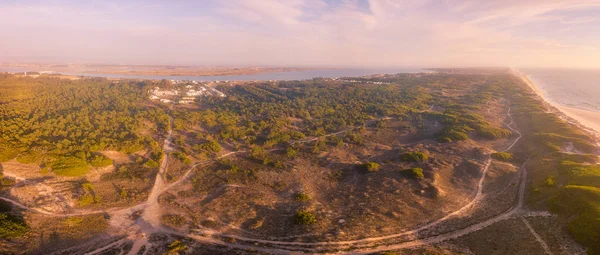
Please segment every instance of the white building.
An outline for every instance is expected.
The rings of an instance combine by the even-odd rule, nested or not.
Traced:
[[[178,91],[176,90],[160,90],[160,88],[156,87],[155,86],[154,90],[150,91],[150,93],[156,96],[171,96],[178,95]]]
[[[160,99],[161,102],[165,103],[169,103],[172,101],[168,99]]]
[[[195,96],[199,96],[203,95],[203,91],[197,91],[192,89],[186,92],[187,97],[188,96],[195,97]]]

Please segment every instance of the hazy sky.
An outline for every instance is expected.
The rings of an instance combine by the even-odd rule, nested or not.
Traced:
[[[352,66],[371,67],[490,66],[545,66],[600,67],[600,0],[498,0],[438,1],[416,0],[275,0],[119,1],[24,1],[0,0],[0,61],[26,61],[130,64],[218,65]]]

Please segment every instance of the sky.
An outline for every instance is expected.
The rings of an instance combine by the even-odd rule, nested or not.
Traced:
[[[160,1],[134,0],[83,1],[51,0],[0,0],[0,62],[117,64],[227,66],[362,67],[461,67],[494,66],[600,68],[600,0],[438,0],[210,0],[188,1],[182,0]]]

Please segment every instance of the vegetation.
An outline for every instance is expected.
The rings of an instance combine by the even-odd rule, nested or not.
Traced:
[[[556,186],[556,177],[554,176],[550,176],[544,181],[544,185],[548,187],[552,187]]]
[[[71,177],[84,175],[89,172],[89,167],[87,161],[83,159],[77,157],[69,156],[62,156],[57,159],[49,164],[53,172],[58,175],[65,176],[71,176]]]
[[[409,162],[420,162],[427,161],[428,159],[428,155],[422,152],[409,152],[405,153],[402,153],[400,156],[401,160]]]
[[[198,151],[204,151],[213,153],[217,153],[221,151],[222,149],[218,142],[211,140],[209,140],[201,144],[195,145],[194,144],[194,149]]]
[[[369,172],[376,172],[380,170],[381,168],[380,164],[379,164],[375,162],[369,162],[363,165],[363,167]]]
[[[104,167],[109,166],[113,164],[112,160],[105,156],[101,154],[94,154],[89,160],[90,165],[93,167]]]
[[[310,200],[312,198],[309,195],[303,192],[300,192],[295,195],[295,200],[299,202],[305,202]]]
[[[23,220],[8,214],[0,213],[0,238],[4,239],[20,237],[27,233],[28,229]]]
[[[423,169],[421,168],[408,168],[410,169],[405,169],[401,171],[404,175],[415,179],[422,179],[424,178]]]
[[[497,160],[504,161],[510,161],[512,160],[514,156],[512,153],[506,152],[496,152],[491,154],[491,157]]]
[[[146,89],[152,86],[151,82],[128,81],[117,84],[103,78],[89,78],[77,80],[69,80],[42,76],[37,78],[21,77],[0,73],[0,163],[17,157],[20,163],[35,163],[42,166],[49,165],[57,175],[77,176],[87,173],[88,163],[95,167],[108,165],[108,161],[97,153],[87,160],[86,155],[101,150],[116,150],[128,153],[152,147],[156,143],[151,136],[141,136],[139,130],[146,127],[142,124],[146,121],[157,123],[153,131],[160,131],[165,129],[168,119],[163,109],[148,107],[142,104],[146,99]],[[77,157],[78,152],[85,157]]]
[[[171,155],[185,164],[190,164],[192,163],[191,159],[187,157],[184,153],[177,151],[173,152],[172,151]]]
[[[186,245],[180,241],[178,240],[176,240],[169,244],[168,250],[168,254],[180,254],[180,252],[182,252],[186,249]]]
[[[81,187],[83,194],[79,199],[78,204],[80,206],[86,206],[97,203],[100,201],[100,197],[95,194],[94,189],[92,184],[88,182],[81,184]]]
[[[208,171],[194,175],[192,182],[195,191],[204,193],[225,183],[247,184],[264,176],[277,180],[277,174],[291,172],[293,162],[324,166],[321,152],[333,150],[369,149],[373,132],[382,132],[399,123],[416,139],[435,139],[440,142],[449,143],[466,140],[506,139],[512,135],[510,131],[487,121],[481,114],[488,104],[511,106],[511,113],[523,136],[515,150],[528,156],[532,186],[541,191],[528,193],[529,201],[549,200],[548,205],[552,210],[570,220],[568,230],[578,241],[597,251],[600,240],[598,193],[600,173],[596,155],[561,154],[561,147],[570,142],[578,150],[592,153],[597,149],[588,135],[546,110],[529,89],[506,75],[457,75],[431,74],[416,78],[410,75],[396,75],[370,79],[391,83],[378,85],[322,80],[269,82],[219,87],[228,97],[210,97],[196,101],[196,107],[170,111],[174,117],[174,142],[177,148],[169,155],[186,164],[190,164],[193,157],[213,157],[225,147],[229,150],[249,151],[250,158],[243,162],[222,160]],[[154,82],[123,81],[116,85],[105,79],[84,79],[73,81],[42,77],[35,79],[0,74],[0,162],[15,159],[22,163],[33,163],[62,176],[83,176],[93,167],[107,166],[113,163],[98,151],[115,150],[126,153],[146,150],[147,154],[138,158],[135,163],[119,165],[114,173],[103,175],[102,180],[112,180],[116,183],[148,178],[151,168],[158,168],[164,154],[156,140],[169,124],[166,108],[148,105],[146,91]],[[100,202],[91,183],[84,181],[75,190],[78,206],[88,206]],[[426,152],[416,151],[401,153],[400,160],[430,168]],[[316,214],[300,209],[292,219],[297,225],[316,224]],[[423,168],[400,169],[402,175],[418,180],[424,178]],[[182,216],[167,214],[161,220],[175,228],[185,223]],[[507,151],[491,154],[497,160],[518,162],[520,158]],[[70,218],[61,223],[72,228],[86,226],[85,218]],[[291,184],[282,182],[268,183],[264,180],[266,186],[278,191],[290,189]],[[333,181],[343,181],[344,169],[327,172]],[[382,168],[378,163],[370,162],[363,165],[368,172],[376,172]],[[185,245],[177,240],[169,246],[175,253],[185,249]],[[298,203],[311,200],[309,194],[297,193],[294,198]],[[129,199],[131,190],[119,187],[117,192],[124,199]],[[106,223],[98,219],[94,221],[99,227]],[[203,180],[214,185],[201,186]],[[444,146],[461,146],[461,142]]]
[[[314,213],[306,211],[298,211],[294,217],[294,221],[296,224],[305,225],[310,225],[316,223],[316,217],[314,214]]]
[[[550,201],[550,208],[555,212],[568,215],[575,218],[568,224],[568,230],[576,240],[592,249],[587,253],[592,254],[597,251],[600,251],[600,243],[596,241],[600,240],[600,233],[598,232],[600,228],[600,188],[585,186],[581,186],[567,185],[561,189]]]

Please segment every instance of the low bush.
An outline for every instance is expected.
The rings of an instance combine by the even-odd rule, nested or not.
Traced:
[[[507,162],[512,160],[514,157],[515,156],[511,153],[507,152],[496,152],[491,154],[491,157],[497,160],[503,161]]]
[[[0,213],[0,238],[4,239],[9,238],[13,238],[20,237],[27,233],[28,228],[22,220],[18,218],[8,214]]]
[[[316,217],[314,214],[314,213],[306,211],[298,211],[294,217],[294,221],[296,224],[305,225],[310,225],[316,223]]]
[[[424,178],[423,169],[421,168],[408,168],[410,169],[405,169],[401,171],[404,175],[415,179],[422,179]]]
[[[311,197],[307,194],[303,192],[300,192],[295,195],[295,200],[299,202],[305,202],[311,199]]]
[[[180,241],[178,240],[176,240],[170,244],[169,245],[168,254],[179,254],[185,250],[186,250],[186,245]]]
[[[87,161],[83,159],[75,157],[61,157],[54,161],[49,164],[55,174],[63,176],[72,176],[70,177],[78,176],[86,175],[89,171],[89,167]]]
[[[25,152],[19,154],[16,159],[19,163],[26,164],[35,163],[39,164],[43,161],[44,157],[42,154],[36,151],[30,151],[32,150]]]
[[[89,160],[91,166],[94,167],[104,167],[109,166],[113,164],[113,161],[109,158],[103,155],[98,153],[91,156]]]
[[[159,163],[151,159],[150,159],[144,163],[144,167],[149,168],[155,168],[159,167]]]
[[[8,161],[14,158],[19,154],[18,150],[8,147],[4,146],[0,146],[0,162],[3,162]]]
[[[422,152],[409,152],[407,153],[403,153],[400,155],[400,159],[407,162],[422,162],[428,160],[428,155]]]
[[[584,186],[567,185],[560,189],[554,197],[549,200],[549,206],[551,211],[574,218],[568,225],[568,232],[580,243],[586,245],[590,249],[587,254],[597,254],[600,250],[600,202],[600,188]]]
[[[552,187],[556,186],[556,177],[554,176],[549,176],[549,177],[545,179],[544,184],[544,185],[548,187]]]
[[[375,162],[369,162],[363,165],[363,167],[369,172],[376,172],[380,170],[381,169],[381,165]]]
[[[190,164],[192,163],[191,159],[188,158],[184,153],[180,152],[172,152],[171,155],[185,164]]]

